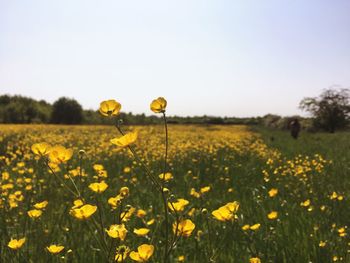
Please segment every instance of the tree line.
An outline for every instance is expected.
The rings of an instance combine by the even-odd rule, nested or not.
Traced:
[[[288,129],[291,121],[297,119],[299,120],[303,128],[311,131],[324,130],[331,132],[349,127],[350,119],[350,89],[325,89],[318,97],[304,98],[300,103],[299,107],[304,110],[310,113],[310,117],[306,118],[298,116],[282,117],[278,115],[269,114],[262,117],[255,117],[241,118],[233,117],[195,116],[188,117],[172,116],[168,117],[168,122],[175,124],[212,124],[227,125],[231,124],[262,125],[268,127],[282,129]],[[0,123],[27,124],[31,123],[74,124],[89,124],[102,125],[106,124],[111,125],[112,120],[107,118],[103,118],[98,111],[92,110],[86,110],[74,99],[65,97],[61,97],[52,104],[42,100],[36,100],[31,98],[18,95],[0,95]],[[156,115],[147,116],[144,114],[135,114],[122,112],[119,117],[126,125],[137,125],[158,124],[162,124],[162,119]]]
[[[38,124],[42,123],[61,124],[106,124],[111,125],[111,119],[101,117],[100,112],[93,110],[86,110],[74,99],[65,97],[61,97],[52,104],[49,103],[43,100],[38,101],[31,98],[18,95],[0,95],[0,123],[27,124],[34,123]],[[261,118],[251,118],[217,117],[205,116],[189,116],[187,117],[173,116],[168,117],[168,123],[189,124],[258,124]],[[121,112],[119,116],[122,121],[126,124],[133,125],[162,124],[162,118],[155,115],[147,116],[144,114],[136,114]]]

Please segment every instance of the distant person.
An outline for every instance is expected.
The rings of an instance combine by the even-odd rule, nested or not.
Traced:
[[[300,123],[299,123],[298,119],[294,118],[296,119],[294,119],[290,122],[290,126],[291,136],[295,139],[297,139],[299,135],[301,127]]]

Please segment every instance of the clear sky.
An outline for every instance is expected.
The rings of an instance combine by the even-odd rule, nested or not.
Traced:
[[[350,86],[350,0],[344,0],[226,0],[158,0],[93,1],[87,0],[61,0],[57,1],[39,0],[0,0],[0,93],[19,94],[54,102],[60,95],[75,98],[86,108],[97,109],[100,101],[113,98],[121,102],[123,111],[150,114],[149,103],[154,97],[163,96],[168,100],[168,114],[175,115],[255,116],[270,113],[285,115],[299,114],[298,103],[304,96],[316,96],[324,89],[336,84],[345,88]]]

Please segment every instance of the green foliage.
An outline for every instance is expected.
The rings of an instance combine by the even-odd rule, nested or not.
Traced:
[[[109,118],[103,118],[99,112],[95,110],[83,110],[79,104],[79,103],[74,100],[65,98],[60,98],[52,105],[43,100],[37,101],[28,97],[3,95],[0,98],[0,123],[54,123],[67,124],[112,125],[115,123]],[[261,119],[253,117],[249,118],[223,117],[225,118],[204,115],[204,116],[183,117],[177,116],[172,116],[168,117],[168,122],[174,124],[221,124],[225,125],[234,124],[248,124],[255,125],[260,123]],[[129,125],[143,125],[162,124],[162,118],[155,115],[148,116],[144,114],[137,114],[121,112],[119,116],[123,123]]]
[[[44,101],[37,101],[30,98],[19,96],[15,96],[11,97],[8,95],[2,95],[0,98],[0,122],[5,123],[44,123],[48,122],[50,115],[51,110],[51,106]]]
[[[60,124],[78,124],[82,123],[83,117],[83,110],[81,106],[76,100],[67,98],[65,97],[60,97],[55,103],[54,101],[51,117],[51,123]]]
[[[319,97],[305,98],[300,102],[300,108],[311,113],[314,118],[314,125],[316,128],[320,128],[333,133],[336,129],[340,129],[344,128],[349,124],[350,118],[350,89],[343,89],[337,90],[331,89],[327,89]]]

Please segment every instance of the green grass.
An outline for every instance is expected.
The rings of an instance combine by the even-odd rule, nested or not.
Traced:
[[[302,132],[298,140],[292,139],[288,132],[253,127],[254,132],[258,133],[268,147],[265,151],[248,150],[257,137],[247,144],[245,152],[234,151],[226,145],[214,154],[209,154],[197,149],[172,159],[170,168],[175,178],[167,186],[175,198],[184,198],[190,201],[183,214],[183,218],[189,218],[196,224],[196,228],[190,237],[180,239],[170,258],[170,262],[177,262],[178,256],[185,255],[185,262],[248,262],[251,257],[259,257],[262,262],[331,262],[334,255],[349,263],[348,248],[349,236],[340,237],[337,230],[348,225],[350,216],[350,172],[350,133],[342,132],[333,134],[319,133],[312,134]],[[42,162],[25,155],[29,147],[25,143],[21,144],[16,138],[26,139],[28,135],[13,135],[4,138],[1,147],[3,157],[20,149],[14,161],[8,165],[2,162],[1,172],[8,171],[13,179],[14,189],[3,195],[2,207],[0,212],[0,262],[107,262],[103,248],[103,229],[115,223],[119,208],[113,212],[107,202],[108,198],[116,195],[122,186],[128,186],[131,194],[123,203],[124,208],[128,205],[146,210],[148,214],[144,220],[134,216],[126,225],[128,232],[125,242],[115,241],[106,236],[107,248],[112,247],[113,252],[119,244],[125,244],[134,250],[142,243],[152,243],[155,247],[155,252],[149,262],[162,262],[164,242],[164,216],[160,194],[154,190],[146,176],[143,168],[137,164],[127,152],[107,153],[86,156],[82,164],[89,176],[81,181],[76,179],[87,203],[98,205],[98,212],[88,221],[79,221],[68,214],[74,198],[58,184]],[[88,185],[95,180],[92,166],[96,163],[103,164],[109,175],[105,180],[110,187],[102,194],[98,195],[88,190]],[[212,217],[211,212],[228,202],[237,201],[241,204],[234,222],[220,222]],[[42,217],[36,220],[29,218],[26,213],[34,203],[43,200],[49,200],[49,205]],[[25,194],[25,199],[18,208],[9,209],[7,205],[8,194],[21,189]],[[15,253],[6,246],[10,238],[26,236],[27,241],[23,247]],[[148,226],[151,230],[149,237],[137,237],[132,233],[134,228],[145,227],[145,221],[155,218],[155,224]],[[56,256],[50,255],[44,248],[51,243],[59,243],[65,246],[65,252]],[[304,163],[302,167],[311,167],[309,171],[296,175],[296,171],[290,168],[290,162],[297,166],[302,162],[312,162],[323,167],[318,170],[312,165]],[[17,178],[34,177],[33,191],[24,192],[23,188],[26,183],[18,183]],[[194,187],[197,191],[204,186],[210,186],[211,190],[200,198],[195,198],[190,195],[190,189]],[[154,160],[148,163],[153,174],[158,175],[162,169],[162,162]],[[243,231],[241,227],[247,224],[252,225],[260,222],[261,226],[257,231]],[[14,169],[19,161],[25,161],[26,166],[24,176]],[[69,163],[68,169],[75,168],[80,164],[78,158],[74,158]],[[278,211],[277,220],[269,220],[266,215],[272,211]],[[274,198],[268,197],[268,191],[272,188],[277,188],[279,192]],[[331,200],[330,195],[334,192],[344,197],[344,200]],[[268,162],[269,157],[273,159],[273,148],[280,152],[280,157]],[[310,206],[303,208],[300,204],[308,199],[312,202]],[[131,173],[127,174],[122,171],[127,166],[131,167]],[[326,247],[319,247],[320,241],[326,241]],[[186,214],[192,208],[196,209],[193,215]],[[175,214],[170,215],[171,222],[175,222]],[[34,174],[27,173],[29,168],[34,168]],[[326,161],[318,158],[315,154],[321,155]],[[207,214],[200,212],[204,208],[208,210]],[[64,170],[57,175],[64,176]],[[137,178],[136,182],[131,181],[133,177]],[[9,183],[1,180],[2,185]],[[132,262],[130,258],[125,262]]]

